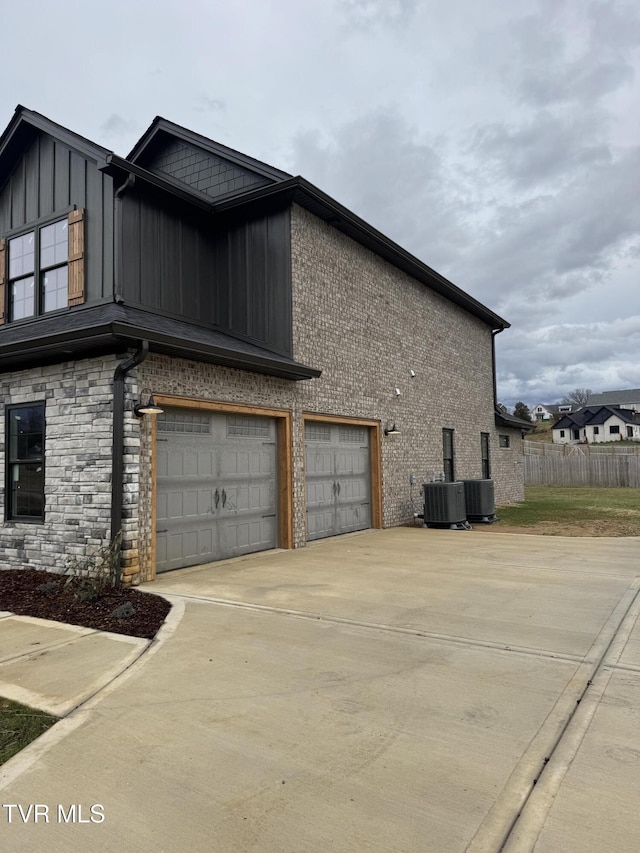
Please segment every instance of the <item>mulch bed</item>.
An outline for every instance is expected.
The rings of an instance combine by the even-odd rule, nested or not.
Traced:
[[[159,596],[129,588],[108,588],[92,600],[81,600],[82,582],[80,578],[31,569],[0,570],[0,609],[17,614],[52,620],[100,630],[148,639],[152,639],[162,625],[171,607],[167,601]],[[128,616],[114,614],[115,609],[128,602],[130,606],[122,609],[133,613]]]

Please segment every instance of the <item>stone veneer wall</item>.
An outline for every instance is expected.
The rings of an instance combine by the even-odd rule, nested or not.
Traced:
[[[4,518],[5,406],[12,404],[45,402],[45,523],[4,522],[0,532],[0,559],[5,566],[29,566],[63,572],[69,558],[83,558],[110,541],[113,372],[118,361],[114,356],[59,364],[3,374],[0,378],[0,421],[2,425],[2,442],[0,446],[0,482],[2,486],[2,513]],[[129,489],[137,480],[137,466],[131,457],[128,461]],[[132,512],[130,527],[138,526]],[[131,530],[126,530],[126,539],[131,540]]]
[[[496,481],[496,497],[499,502],[523,500],[524,492],[521,443],[519,432],[510,430],[512,449],[500,450],[494,421],[491,328],[480,320],[444,298],[295,204],[291,215],[294,359],[323,369],[321,378],[300,384],[297,398],[302,409],[381,420],[383,427],[395,422],[402,434],[382,439],[384,526],[398,525],[411,519],[409,476],[414,473],[422,484],[442,471],[442,428],[455,429],[455,474],[458,479],[481,477],[480,432],[489,432],[492,473]],[[421,501],[414,489],[414,506]]]

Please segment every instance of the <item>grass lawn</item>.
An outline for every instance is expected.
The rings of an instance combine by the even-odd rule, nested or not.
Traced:
[[[58,718],[44,712],[30,708],[13,701],[0,697],[0,765],[16,754],[57,722]]]
[[[525,502],[517,505],[498,507],[497,513],[501,520],[499,524],[493,525],[487,529],[552,535],[575,536],[640,536],[640,489],[628,488],[603,488],[544,486],[526,486],[525,491]]]

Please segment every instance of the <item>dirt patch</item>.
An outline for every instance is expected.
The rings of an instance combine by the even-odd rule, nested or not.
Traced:
[[[62,622],[105,631],[148,639],[152,639],[162,625],[171,607],[165,599],[153,594],[125,588],[110,588],[93,600],[83,600],[77,594],[81,592],[79,579],[48,572],[31,569],[0,570],[0,609],[20,615],[25,615]]]

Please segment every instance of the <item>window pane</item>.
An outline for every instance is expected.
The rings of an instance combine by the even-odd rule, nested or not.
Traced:
[[[30,273],[34,271],[34,240],[35,232],[30,232],[19,237],[9,240],[9,278],[15,278]]]
[[[11,290],[11,318],[15,320],[33,316],[34,312],[34,277],[30,276],[12,283]]]
[[[44,410],[42,406],[27,406],[11,410],[9,423],[10,455],[10,461],[17,461],[42,458],[44,450],[43,446],[44,430]]]
[[[43,274],[43,294],[44,312],[55,310],[61,308],[67,307],[68,303],[68,268],[64,266],[49,271]]]
[[[22,464],[11,466],[11,517],[21,517],[42,518],[44,511],[44,467],[42,462],[38,463]]]
[[[41,268],[46,268],[67,262],[68,258],[68,225],[67,220],[62,220],[42,228],[40,232],[40,256]]]

